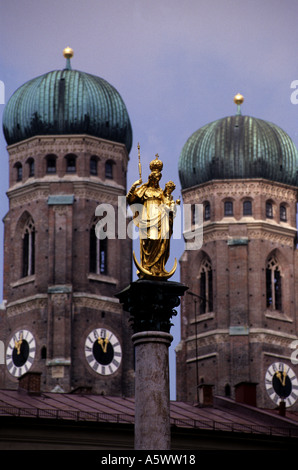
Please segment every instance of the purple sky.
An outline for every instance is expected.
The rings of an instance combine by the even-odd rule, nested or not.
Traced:
[[[179,196],[180,188],[177,168],[180,152],[188,137],[204,124],[236,112],[233,97],[239,91],[245,98],[241,113],[271,121],[283,128],[298,146],[298,106],[291,103],[291,82],[298,79],[298,0],[215,0],[110,0],[8,0],[0,0],[0,79],[5,85],[6,102],[15,90],[26,81],[51,70],[64,68],[65,61],[61,52],[68,45],[75,49],[71,67],[100,76],[115,86],[124,99],[131,119],[134,136],[128,175],[128,185],[138,178],[137,157],[137,142],[141,144],[142,167],[145,180],[148,173],[148,165],[157,152],[164,163],[162,185],[172,178],[177,186],[174,196]],[[0,217],[4,216],[8,207],[5,193],[8,187],[8,159],[1,127]],[[167,267],[172,267],[174,256],[181,257],[184,243],[175,240],[172,244],[172,257]],[[174,347],[180,340],[178,317],[172,330]],[[0,248],[0,267],[3,263],[3,249]],[[0,247],[3,243],[3,228],[0,232]],[[0,104],[1,123],[4,106]],[[175,355],[171,347],[171,365]],[[172,280],[180,280],[178,272]],[[172,380],[176,372],[171,369]],[[0,273],[0,287],[3,281]],[[0,288],[0,302],[3,296]]]

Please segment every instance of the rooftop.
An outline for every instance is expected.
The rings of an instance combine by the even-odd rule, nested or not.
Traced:
[[[287,133],[275,124],[258,118],[241,115],[240,105],[237,101],[238,111],[236,115],[222,118],[205,125],[193,133],[188,139],[182,149],[179,160],[179,176],[183,190],[215,179],[233,179],[262,178],[294,186],[298,186],[298,151],[292,140]]]
[[[24,390],[0,390],[0,420],[2,429],[5,429],[8,417],[13,421],[14,425],[18,430],[24,427],[24,421],[28,427],[32,423],[53,427],[53,423],[62,423],[70,425],[98,426],[102,430],[104,424],[118,428],[124,426],[133,434],[134,414],[134,399],[130,398],[95,395],[87,393],[30,393]],[[298,444],[298,412],[287,411],[286,416],[280,416],[277,410],[261,410],[252,406],[238,403],[226,398],[214,397],[212,406],[197,406],[193,404],[174,401],[170,402],[170,412],[172,431],[176,437],[183,435],[190,433],[193,440],[196,432],[206,435],[214,434],[223,436],[228,435],[233,439],[247,436],[247,439],[273,439],[278,441],[286,439],[288,444],[291,440]],[[0,449],[3,437],[0,432]]]
[[[6,104],[3,116],[3,130],[8,146],[37,135],[86,134],[124,144],[129,154],[132,143],[132,129],[129,116],[124,102],[118,91],[109,83],[102,78],[82,71],[72,69],[70,61],[74,52],[68,53],[69,48],[65,48],[64,53],[66,60],[65,68],[61,70],[54,70],[32,79],[25,83],[16,90]]]

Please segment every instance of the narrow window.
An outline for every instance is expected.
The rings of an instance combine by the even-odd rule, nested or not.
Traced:
[[[90,237],[89,258],[90,262],[89,267],[91,273],[100,274],[107,274],[107,238],[103,239],[97,238],[95,229],[96,223],[94,223],[90,230]]]
[[[76,156],[74,155],[70,155],[66,156],[66,172],[68,173],[72,173],[76,172]]]
[[[24,277],[32,275],[35,273],[35,229],[34,224],[32,219],[29,219],[26,224],[24,229],[23,236],[23,250],[22,276]]]
[[[267,308],[274,310],[282,310],[282,293],[281,278],[281,274],[279,266],[276,259],[273,257],[268,260],[266,271],[266,288]]]
[[[204,208],[204,220],[210,220],[210,205],[211,204],[207,203]]]
[[[41,359],[46,359],[47,357],[47,350],[46,346],[43,346],[41,349]]]
[[[96,273],[97,271],[96,267],[97,265],[96,261],[97,259],[97,246],[98,242],[95,231],[95,225],[91,227],[90,232],[90,236],[89,255],[89,260],[90,266],[89,264],[89,269],[91,273]]]
[[[99,260],[99,269],[101,274],[107,274],[107,238],[100,240],[100,245],[99,249],[100,253]]]
[[[273,218],[273,207],[271,202],[266,202],[266,218]]]
[[[194,204],[192,204],[191,207],[191,223],[193,227],[196,223],[196,208]]]
[[[90,160],[90,174],[93,175],[97,175],[97,158],[95,157],[91,157]]]
[[[244,201],[243,204],[243,215],[246,216],[252,215],[252,205],[251,201]]]
[[[287,213],[286,206],[282,205],[280,207],[280,220],[284,222],[288,221],[287,220]]]
[[[30,158],[28,161],[29,173],[29,177],[33,177],[35,173],[35,164],[34,159]]]
[[[23,171],[22,171],[23,169],[21,163],[17,163],[16,166],[16,180],[19,181],[17,182],[22,181],[22,177]]]
[[[233,216],[233,202],[229,201],[226,201],[224,204],[224,215],[227,216]]]
[[[54,156],[48,156],[47,159],[47,173],[51,174],[56,173],[56,157]]]
[[[105,177],[111,179],[113,179],[113,162],[111,161],[107,161],[105,164]]]
[[[200,295],[201,299],[200,304],[200,312],[201,314],[213,311],[213,287],[212,270],[211,263],[207,259],[203,261],[201,266],[199,279],[200,285]]]

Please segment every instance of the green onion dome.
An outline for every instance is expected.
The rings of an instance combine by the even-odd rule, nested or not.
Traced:
[[[29,81],[18,88],[9,100],[4,110],[3,117],[3,129],[5,138],[8,145],[16,143],[28,138],[39,135],[86,134],[124,144],[129,152],[132,144],[132,129],[128,113],[122,98],[116,89],[102,78],[83,72],[71,69],[70,62],[72,55],[66,48],[63,53],[66,58],[66,68],[62,70],[55,70],[40,76]]]
[[[186,142],[180,155],[179,162],[179,177],[183,189],[216,179],[237,179],[262,178],[296,186],[298,185],[298,176],[297,172],[298,154],[297,149],[290,137],[275,124],[249,116],[242,116],[240,110],[240,104],[235,100],[238,105],[238,111],[236,115],[219,119],[204,126],[192,134]]]

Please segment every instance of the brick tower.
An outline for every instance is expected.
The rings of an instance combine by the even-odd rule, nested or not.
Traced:
[[[180,156],[179,169],[184,204],[203,204],[203,246],[197,250],[185,250],[181,260],[181,282],[189,286],[191,292],[182,299],[181,320],[181,341],[177,348],[177,400],[199,401],[201,389],[211,386],[214,394],[236,398],[246,395],[249,403],[264,407],[278,406],[282,396],[288,406],[297,407],[298,388],[297,367],[291,359],[293,341],[298,337],[297,323],[298,293],[296,208],[297,200],[297,150],[290,138],[276,125],[262,120],[242,115],[240,105],[243,99],[239,97],[237,115],[218,120],[201,128],[191,136],[185,145]],[[193,225],[202,222],[192,219]]]
[[[129,328],[128,320],[115,296],[131,279],[131,240],[127,239],[98,239],[95,229],[97,222],[96,207],[106,203],[114,208],[117,222],[118,197],[126,195],[126,173],[132,139],[130,120],[124,103],[118,92],[103,79],[71,68],[72,49],[65,49],[66,69],[47,73],[24,84],[13,94],[4,111],[3,125],[9,156],[9,211],[5,217],[4,262],[4,295],[6,309],[3,315],[6,343],[6,365],[2,366],[1,387],[16,388],[19,376],[31,371],[41,373],[41,390],[67,392],[86,387],[96,393],[127,396],[133,394],[133,354],[131,342],[127,340]]]

